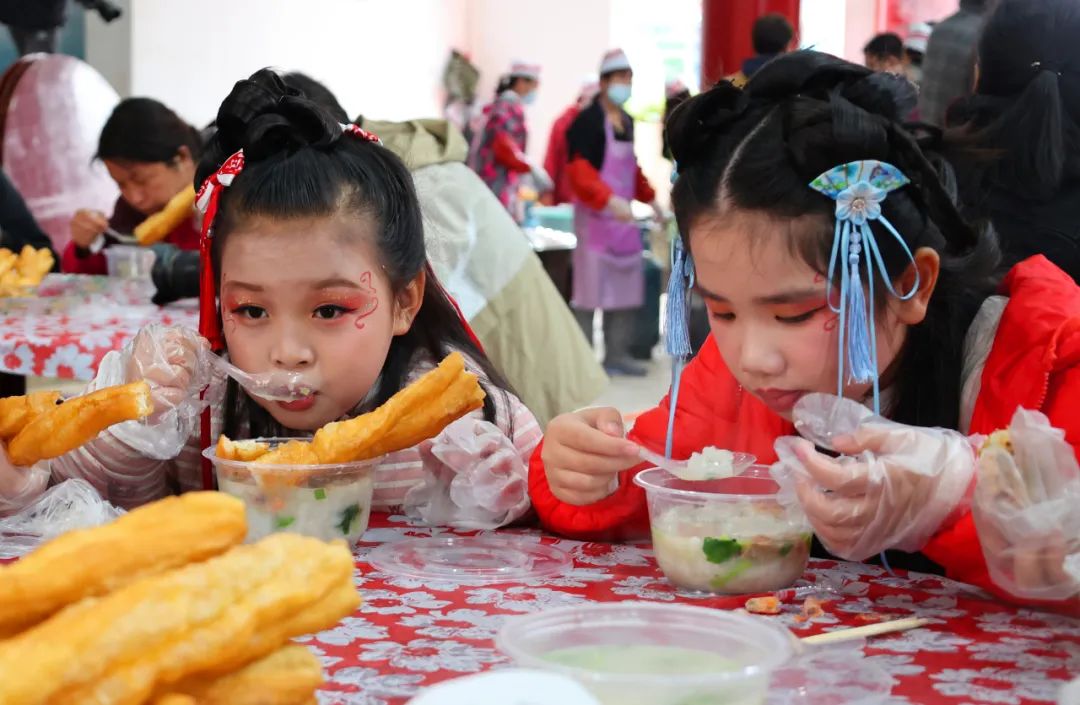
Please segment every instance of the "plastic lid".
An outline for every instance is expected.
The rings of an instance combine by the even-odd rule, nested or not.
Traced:
[[[367,557],[372,567],[382,572],[429,581],[442,581],[483,584],[524,582],[564,574],[572,568],[572,560],[568,554],[552,546],[516,537],[505,536],[443,537],[409,539],[383,544],[373,549]]]

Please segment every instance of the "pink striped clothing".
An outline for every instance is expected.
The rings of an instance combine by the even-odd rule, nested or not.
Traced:
[[[71,478],[81,478],[93,485],[103,496],[119,506],[129,508],[172,494],[201,488],[201,441],[197,428],[177,456],[162,460],[151,458],[129,446],[110,430],[85,446],[51,462],[52,483]],[[386,456],[377,468],[373,507],[392,511],[400,507],[408,490],[422,483],[426,474],[416,447]],[[528,459],[542,438],[542,430],[532,414],[515,395],[495,390],[491,392],[496,408],[496,426],[509,436],[512,428],[512,440],[521,462],[512,472],[526,480]],[[214,373],[207,396],[211,401],[213,439],[220,435],[225,380]],[[408,378],[411,382],[435,366],[430,359],[417,363]],[[16,500],[24,507],[46,488],[42,482],[37,492],[24,492]],[[484,415],[478,410],[468,417],[482,424]],[[470,370],[480,373],[474,364],[469,364]]]

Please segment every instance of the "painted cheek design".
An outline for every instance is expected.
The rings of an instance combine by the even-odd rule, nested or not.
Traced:
[[[839,320],[839,316],[828,309],[826,309],[827,314],[824,326],[824,330],[831,333],[837,329]]]
[[[379,303],[377,293],[372,284],[372,274],[366,271],[360,278],[361,289],[365,297],[363,302],[357,309],[356,314],[355,325],[358,330],[362,330],[365,328],[364,319],[370,316],[377,311]]]

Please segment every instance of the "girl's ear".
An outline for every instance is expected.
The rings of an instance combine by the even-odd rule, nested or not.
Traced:
[[[426,285],[426,271],[422,270],[408,285],[398,293],[395,299],[395,305],[393,325],[393,335],[398,336],[403,335],[409,331],[423,301]]]
[[[904,293],[910,291],[916,282],[916,272],[918,273],[919,289],[911,298],[905,301],[895,302],[894,309],[900,321],[907,325],[917,325],[924,320],[940,274],[940,255],[933,249],[928,247],[918,248],[914,254],[914,263],[909,266],[898,282],[897,291]]]

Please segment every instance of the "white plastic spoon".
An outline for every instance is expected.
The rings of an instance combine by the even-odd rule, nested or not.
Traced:
[[[210,356],[214,364],[220,371],[236,380],[248,393],[261,398],[274,401],[294,401],[308,397],[315,393],[316,389],[303,373],[280,371],[250,374],[232,365],[222,357],[215,355]]]
[[[642,446],[639,451],[639,458],[660,468],[685,481],[702,481],[720,479],[739,475],[756,462],[756,456],[748,454],[710,448],[693,455],[689,461],[679,461],[666,458]]]

